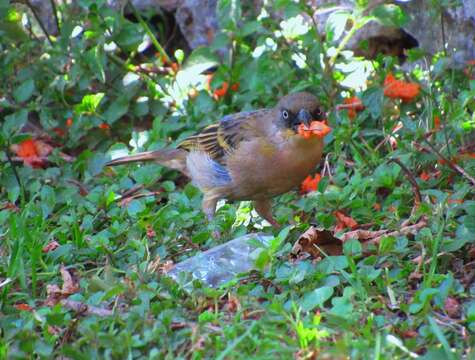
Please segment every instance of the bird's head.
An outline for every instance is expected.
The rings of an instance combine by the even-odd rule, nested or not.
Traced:
[[[281,98],[276,107],[277,115],[279,118],[279,122],[284,126],[295,131],[296,131],[301,123],[309,127],[312,121],[319,121],[325,119],[325,114],[317,98],[313,95],[307,92],[299,92],[297,93],[290,94]]]

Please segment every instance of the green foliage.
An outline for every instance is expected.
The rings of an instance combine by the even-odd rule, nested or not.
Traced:
[[[323,37],[308,19],[312,10],[303,2],[280,0],[258,13],[243,1],[220,0],[217,8],[220,28],[211,45],[191,51],[162,49],[167,40],[155,35],[146,15],[133,10],[133,20],[107,7],[105,1],[80,1],[75,5],[59,4],[60,34],[48,38],[24,4],[0,1],[0,274],[0,358],[25,358],[34,353],[43,358],[279,358],[309,357],[334,358],[406,358],[425,353],[425,357],[462,358],[471,345],[466,334],[475,331],[474,288],[469,279],[475,239],[475,189],[469,178],[446,163],[452,161],[469,176],[474,176],[473,142],[475,81],[462,71],[448,67],[449,60],[439,53],[430,62],[431,70],[414,65],[413,70],[403,74],[393,58],[381,55],[371,62],[356,58],[345,47],[357,30],[372,20],[401,27],[408,18],[396,4],[385,4],[372,8],[371,1],[355,0],[355,9],[330,12]],[[329,111],[328,121],[333,130],[324,148],[328,163],[317,191],[303,197],[295,191],[275,200],[275,214],[284,227],[256,257],[257,270],[244,274],[219,290],[198,283],[187,293],[163,273],[170,261],[176,263],[223,242],[252,231],[273,231],[253,215],[249,203],[221,205],[214,223],[208,224],[200,209],[201,193],[176,172],[151,164],[103,168],[109,158],[173,145],[226,114],[274,105],[279,96],[298,90],[312,91]],[[354,239],[344,243],[342,253],[317,260],[291,256],[292,245],[311,223],[330,229],[339,224],[334,212],[343,211],[367,231],[387,230],[391,233],[370,247]],[[421,85],[421,94],[411,102],[386,97],[384,80],[389,73]],[[28,166],[15,148],[30,139],[47,142],[53,149],[38,167]],[[79,288],[63,297],[84,305],[75,310],[51,296],[55,284],[64,292],[65,268]],[[360,97],[364,108],[351,119],[349,111],[336,108],[352,95]],[[427,220],[415,234],[396,233],[406,221],[414,223],[421,219]],[[414,207],[415,187],[421,192],[421,205]],[[417,60],[422,53],[411,50],[408,61]],[[434,11],[453,3],[435,1]],[[224,239],[216,241],[211,234],[219,229]],[[282,19],[270,17],[276,8]],[[388,160],[397,159],[408,169]],[[227,82],[229,91],[219,92]],[[455,300],[458,309],[447,306]]]

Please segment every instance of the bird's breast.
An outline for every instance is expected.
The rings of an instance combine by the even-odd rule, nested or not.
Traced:
[[[289,191],[298,186],[305,177],[310,174],[320,160],[324,141],[320,139],[312,139],[304,140],[295,136],[271,142],[264,138],[256,139],[244,143],[229,156],[226,163],[233,182],[232,193],[228,198],[239,200],[256,200],[269,198]]]

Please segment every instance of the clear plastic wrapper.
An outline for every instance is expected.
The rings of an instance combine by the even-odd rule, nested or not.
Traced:
[[[255,260],[262,249],[274,236],[258,233],[260,234],[249,234],[237,238],[198,254],[177,264],[167,274],[186,289],[191,290],[193,280],[199,280],[204,284],[210,287],[217,287],[233,279],[237,274],[247,272],[253,269]]]

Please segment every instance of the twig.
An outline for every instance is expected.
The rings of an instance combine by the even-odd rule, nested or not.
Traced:
[[[70,163],[75,161],[75,158],[71,156],[64,153],[60,153],[60,158],[66,162]],[[49,160],[48,156],[36,156],[35,159],[36,160],[43,162],[45,162],[49,161]],[[20,163],[24,162],[24,159],[21,157],[16,156],[11,158],[16,163]]]
[[[59,35],[60,31],[60,28],[56,5],[55,0],[50,0],[51,5],[53,14],[55,20],[56,26]]]
[[[139,191],[144,189],[144,186],[142,185],[136,185],[131,188],[125,191],[121,194],[121,198],[125,198],[131,196],[135,194]]]
[[[444,56],[447,57],[448,57],[446,43],[446,38],[444,22],[444,17],[443,10],[444,9],[440,8],[440,14],[441,32],[443,44],[443,48]]]
[[[350,231],[346,233],[341,237],[341,241],[347,241],[351,239],[356,239],[364,241],[386,234],[389,230],[380,230],[374,231],[359,229],[351,231]]]
[[[328,176],[331,182],[332,180],[333,182],[333,177],[331,173],[331,170],[329,162],[329,156],[333,153],[328,153],[325,158],[324,163],[324,165],[322,173],[322,177],[326,175],[328,172]]]
[[[102,317],[112,316],[114,312],[108,309],[102,308],[86,304],[80,302],[67,299],[63,299],[60,303],[66,308],[77,312],[82,314],[89,315],[96,315]]]
[[[11,145],[7,144],[5,151],[7,158],[8,162],[9,162],[19,187],[21,191],[22,198],[22,202],[26,202],[27,201],[26,196],[26,191],[21,180],[17,170],[16,164],[14,160],[11,156],[9,147]]]
[[[0,288],[1,288],[6,285],[12,282],[13,280],[10,278],[6,278],[4,281],[0,282]]]
[[[387,161],[389,162],[393,162],[397,164],[403,171],[406,175],[413,188],[415,194],[414,205],[415,207],[419,205],[421,202],[421,195],[420,190],[414,175],[412,173],[398,158],[391,158]]]
[[[471,151],[475,150],[475,142],[471,142],[463,146],[459,149],[459,152],[462,153]]]
[[[146,193],[142,193],[136,194],[129,196],[125,197],[121,197],[115,200],[118,202],[119,202],[119,206],[124,206],[126,205],[133,200],[145,197],[156,196],[162,193],[160,192],[162,191],[154,191],[156,192]]]
[[[425,143],[429,146],[433,153],[435,153],[440,159],[444,160],[447,165],[453,170],[461,175],[467,179],[475,186],[475,178],[470,175],[462,168],[448,159],[439,152],[427,139],[423,139]]]
[[[70,183],[78,187],[80,194],[80,195],[85,196],[89,194],[89,192],[85,185],[83,184],[79,181],[75,179],[67,179],[66,182]]]
[[[415,233],[415,231],[427,225],[427,222],[426,218],[422,218],[419,222],[413,225],[405,226],[401,226],[401,229],[397,231],[389,232],[389,230],[382,230],[372,231],[360,229],[348,232],[342,235],[339,239],[343,242],[347,241],[351,239],[356,239],[361,241],[366,246],[369,244],[378,244],[383,238],[391,236],[396,236],[405,235],[411,233]]]
[[[392,236],[395,237],[402,235],[413,234],[415,234],[417,230],[421,229],[427,225],[427,220],[423,217],[419,222],[413,225],[402,228],[400,230],[387,233],[383,235],[379,236],[364,243],[366,246],[372,244],[379,244],[380,241],[384,238]]]

